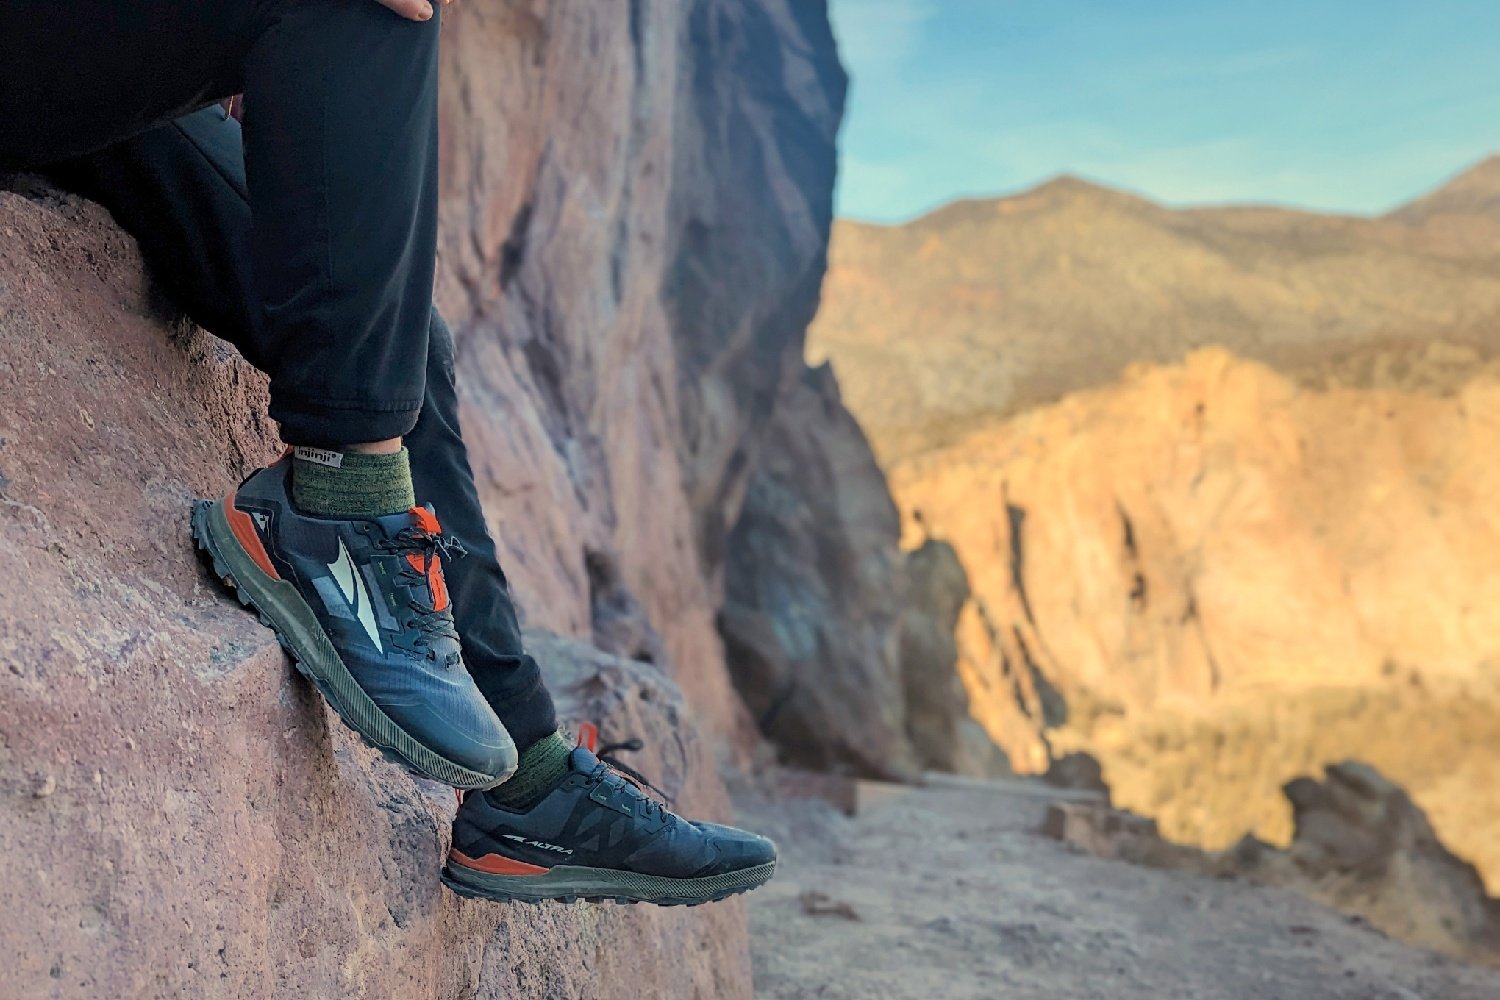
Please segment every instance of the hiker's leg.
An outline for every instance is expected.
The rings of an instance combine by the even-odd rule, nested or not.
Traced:
[[[534,658],[526,654],[508,584],[486,524],[459,424],[452,335],[439,314],[434,310],[429,345],[426,397],[417,425],[407,437],[417,495],[436,504],[445,528],[463,542],[468,554],[448,564],[448,583],[466,662],[478,686],[520,749],[524,767],[527,748],[558,729],[553,703]]]
[[[254,224],[251,236],[251,265],[262,310],[271,383],[271,412],[288,444],[329,447],[401,437],[413,428],[422,405],[436,248],[438,47],[440,16],[423,23],[403,20],[371,0],[321,0],[315,3],[280,3],[250,48],[245,67],[245,160]]]
[[[234,344],[251,363],[265,370],[270,356],[250,269],[251,219],[238,123],[209,108],[59,167],[55,175],[68,186],[104,204],[137,240],[158,278],[194,321]],[[553,706],[534,659],[525,654],[507,582],[490,538],[459,427],[452,336],[435,309],[430,315],[424,403],[414,429],[406,436],[418,501],[434,503],[446,531],[461,540],[469,555],[446,563],[446,574],[467,667],[522,751],[557,728]]]
[[[225,0],[213,4],[184,0],[67,0],[7,0],[0,4],[0,167],[36,169],[100,148],[242,89],[242,68],[258,0]]]
[[[251,267],[265,322],[266,362],[272,377],[272,411],[289,443],[333,447],[400,437],[412,428],[421,407],[435,250],[439,16],[425,22],[409,22],[370,0],[226,0],[217,4],[186,0],[8,0],[0,6],[0,163],[36,167],[101,148],[194,106],[243,88],[249,112],[246,140],[248,190],[257,220],[250,237]]]
[[[437,21],[407,22],[369,0],[245,0],[254,13],[236,34],[246,51],[233,61],[242,74],[250,121],[245,143],[243,187],[255,225],[245,224],[249,280],[231,265],[233,293],[255,302],[243,326],[254,334],[247,348],[272,376],[272,411],[289,443],[350,451],[362,443],[396,444],[416,423],[424,392],[435,246],[436,182]],[[445,547],[438,522],[414,506],[413,486],[404,451],[383,455],[321,455],[306,463],[280,462],[253,475],[225,498],[195,505],[192,532],[220,575],[269,622],[341,717],[374,744],[430,777],[462,787],[485,787],[505,778],[516,766],[516,748],[462,663],[450,598],[437,559]],[[164,37],[175,31],[174,16],[192,17],[195,4],[146,4]],[[192,183],[234,187],[201,166]],[[176,214],[190,233],[201,203]],[[115,81],[122,89],[159,83],[133,76]],[[80,12],[59,4],[52,23]],[[319,507],[303,503],[314,479]],[[66,64],[78,54],[52,53]]]

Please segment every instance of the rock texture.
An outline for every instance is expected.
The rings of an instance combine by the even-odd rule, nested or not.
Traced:
[[[745,751],[757,737],[729,681],[718,624],[769,610],[757,634],[726,633],[754,710],[769,705],[753,657],[795,666],[809,692],[868,685],[863,707],[879,706],[866,733],[811,734],[793,722],[773,733],[796,759],[891,775],[906,763],[890,621],[900,580],[880,581],[880,566],[897,560],[888,491],[828,375],[807,374],[800,357],[826,265],[837,130],[846,88],[823,5],[795,0],[696,0],[692,4],[473,5],[455,10],[448,29],[441,299],[459,340],[481,491],[501,526],[502,550],[528,622],[570,634],[618,634],[621,587],[660,636],[661,654],[712,727]],[[736,584],[765,596],[790,579],[812,579],[838,606],[799,611],[732,597],[720,620],[726,577],[753,576],[761,565],[770,576]],[[773,539],[771,551],[750,551],[739,522],[767,524],[781,514],[740,508],[777,492],[813,521]],[[805,463],[854,478],[840,486],[842,498],[794,494],[805,487],[778,452],[794,442]],[[822,651],[806,647],[796,616],[829,615]],[[885,512],[887,522],[874,531],[867,508]]]
[[[1209,875],[1245,877],[1260,884],[1293,889],[1337,909],[1360,916],[1391,936],[1473,961],[1500,966],[1500,900],[1490,898],[1474,867],[1451,854],[1437,837],[1423,813],[1400,788],[1363,763],[1347,762],[1327,767],[1323,782],[1300,776],[1283,788],[1293,811],[1295,834],[1285,851],[1248,837],[1224,853],[1211,854],[1162,840],[1153,821],[1096,804],[1058,803],[1049,807],[1042,832],[1098,856]]]
[[[1159,819],[1170,838],[1223,847],[1248,830],[1285,844],[1292,822],[1275,789],[1298,774],[1358,753],[1411,791],[1450,846],[1493,880],[1500,877],[1493,831],[1500,822],[1496,660],[1500,636],[1491,554],[1500,546],[1488,499],[1500,485],[1488,456],[1500,443],[1500,381],[1481,374],[1451,395],[1368,389],[1308,390],[1262,366],[1214,349],[1193,354],[1182,366],[1132,368],[1124,380],[975,432],[954,446],[899,465],[891,480],[907,516],[908,546],[929,535],[948,539],[964,564],[974,596],[958,620],[959,666],[978,716],[1020,769],[1040,771],[1067,749],[1096,754],[1119,803]]]
[[[95,207],[33,189],[0,194],[0,556],[17,569],[0,584],[0,920],[11,961],[0,968],[0,996],[32,997],[748,996],[743,905],[685,911],[548,906],[522,911],[454,900],[435,880],[452,798],[373,759],[288,672],[266,632],[206,583],[190,556],[184,513],[190,496],[218,494],[275,452],[261,379],[154,293],[133,246]],[[478,478],[533,640],[568,713],[604,716],[609,735],[642,735],[653,749],[640,766],[682,784],[686,811],[727,818],[714,759],[746,755],[758,739],[730,683],[716,624],[728,537],[783,393],[797,391],[803,326],[815,305],[830,218],[834,143],[845,88],[822,3],[799,0],[700,0],[667,4],[495,2],[457,5],[446,21],[439,299],[457,334],[465,423]],[[681,684],[705,738],[695,737],[674,687]]]
[[[899,518],[863,434],[842,406],[831,368],[811,369],[779,405],[762,462],[752,480],[729,546],[728,587],[720,624],[738,688],[761,726],[793,764],[824,769],[845,769],[870,776],[901,777],[915,768],[908,735],[898,628],[905,592],[897,543]]]

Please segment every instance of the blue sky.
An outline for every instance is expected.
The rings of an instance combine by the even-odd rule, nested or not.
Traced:
[[[843,133],[838,208],[841,215],[880,221],[904,220],[956,197],[1012,192],[1060,172],[1074,173],[1176,204],[1233,201],[1273,202],[1333,211],[1377,213],[1420,193],[1500,148],[1500,0],[837,0],[830,0],[834,26],[853,83]]]

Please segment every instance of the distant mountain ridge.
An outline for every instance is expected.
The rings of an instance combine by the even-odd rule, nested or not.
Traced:
[[[835,228],[821,309],[808,337],[809,360],[832,359],[846,399],[885,462],[947,442],[973,426],[1111,379],[1132,361],[1172,361],[1194,348],[1217,344],[1300,377],[1397,370],[1434,339],[1449,343],[1459,368],[1500,353],[1500,157],[1491,157],[1427,195],[1378,218],[1328,215],[1265,205],[1176,209],[1076,177],[1061,176],[1015,196],[954,202],[899,227],[840,221]],[[1373,351],[1396,359],[1377,363],[1364,358]]]
[[[1487,216],[1500,220],[1500,155],[1493,155],[1459,174],[1430,194],[1420,197],[1390,213],[1391,217],[1404,221],[1413,222],[1425,221],[1439,215]]]

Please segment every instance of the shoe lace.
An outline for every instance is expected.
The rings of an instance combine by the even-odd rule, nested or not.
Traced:
[[[672,804],[672,797],[652,782],[639,771],[613,755],[621,750],[635,752],[643,749],[644,743],[640,738],[632,737],[622,741],[601,743],[595,752],[597,758],[605,768],[616,773],[636,789],[642,801],[659,816],[665,814]]]
[[[431,586],[431,572],[434,560],[441,556],[450,560],[466,556],[467,550],[457,538],[443,533],[430,532],[418,525],[411,525],[403,528],[392,537],[381,543],[382,549],[404,557],[420,555],[420,567],[408,558],[402,558],[400,576],[411,584],[422,583]],[[416,629],[423,634],[414,639],[417,646],[429,645],[429,637],[435,636],[459,640],[452,615],[437,609],[414,598],[408,598],[407,606],[414,616],[405,623],[406,627]]]

